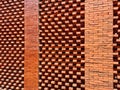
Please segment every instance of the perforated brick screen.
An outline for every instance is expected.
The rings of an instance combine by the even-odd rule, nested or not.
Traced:
[[[120,12],[119,14],[120,8],[120,1],[118,0],[113,0],[114,14],[114,20],[113,35],[114,35],[113,40],[113,50],[114,54],[113,58],[114,62],[114,88],[115,90],[119,90],[120,88],[120,75],[119,77],[120,73],[120,29],[119,31],[120,27],[120,21],[119,23],[120,17]]]
[[[23,90],[24,84],[23,86],[24,80],[24,61],[24,0],[0,0],[0,90]]]
[[[39,20],[40,20],[39,25],[39,48],[40,52],[39,57],[39,90],[84,90],[84,58],[85,60],[84,53],[84,0],[40,0],[39,3],[39,15],[40,13]]]

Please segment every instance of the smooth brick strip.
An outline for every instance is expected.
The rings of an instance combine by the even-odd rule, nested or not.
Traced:
[[[113,49],[113,40],[112,42],[113,36],[113,5],[112,0],[86,0],[85,7],[85,29],[86,27],[85,34],[85,86],[86,90],[113,90],[113,55],[112,47]]]
[[[24,81],[25,85],[24,86],[25,90],[38,90],[38,45],[39,47],[38,42],[38,0],[25,0],[25,73],[24,71],[25,76]]]

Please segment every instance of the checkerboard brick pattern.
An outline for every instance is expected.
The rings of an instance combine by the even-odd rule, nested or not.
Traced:
[[[40,9],[39,7],[40,15],[39,21],[40,19],[39,28],[40,26],[39,33],[39,46],[40,50],[39,55],[39,90],[84,90],[85,88],[85,81],[84,74],[85,76],[84,67],[85,66],[84,59],[85,59],[84,52],[84,17],[85,19],[84,12],[85,8],[84,4],[84,0],[57,0],[59,1],[53,0],[45,0],[41,1],[41,0],[39,2]]]
[[[113,10],[114,14],[114,18],[113,16],[114,19],[113,26],[114,24],[113,29],[113,36],[114,34],[113,39],[113,49],[114,55],[113,53],[114,67],[114,88],[115,90],[119,90],[120,88],[120,75],[119,77],[120,73],[120,60],[119,62],[120,56],[120,49],[119,51],[120,47],[119,48],[120,44],[120,29],[119,31],[120,27],[120,21],[119,23],[120,17],[120,13],[119,15],[120,7],[120,1],[118,0],[113,0],[113,5],[114,9],[113,7],[114,11]]]
[[[24,0],[0,0],[0,90],[23,90],[24,86]]]
[[[120,43],[120,35],[119,31],[120,27],[120,0],[0,0],[0,90],[120,90],[120,60],[119,62],[120,54],[120,49],[119,51]]]

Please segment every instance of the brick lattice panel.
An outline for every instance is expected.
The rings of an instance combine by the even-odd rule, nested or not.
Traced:
[[[113,0],[114,14],[114,18],[113,16],[114,20],[114,21],[113,25],[114,23],[113,30],[113,36],[114,34],[113,41],[113,50],[114,54],[113,58],[114,62],[114,88],[115,90],[119,90],[120,88],[120,12],[119,14],[120,10],[120,1],[118,0]]]
[[[23,90],[24,84],[24,50],[24,0],[0,0],[0,90]]]
[[[40,13],[39,20],[40,20],[39,27],[40,27],[39,32],[39,48],[40,52],[39,57],[39,90],[84,90],[84,82],[85,84],[84,75],[84,58],[85,60],[84,53],[84,8],[85,10],[84,4],[84,0],[40,0],[39,3],[39,9]]]

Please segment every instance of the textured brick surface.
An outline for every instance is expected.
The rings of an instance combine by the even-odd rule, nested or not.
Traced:
[[[0,90],[4,89],[5,90],[52,90],[120,90],[120,49],[119,51],[120,43],[120,35],[119,31],[120,27],[120,0],[0,0]]]
[[[113,43],[113,50],[114,54],[113,58],[114,62],[114,88],[115,90],[119,90],[120,88],[120,29],[119,31],[120,27],[120,12],[119,14],[120,8],[120,1],[118,0],[113,0],[114,14],[114,21],[113,25],[114,23],[113,30],[113,36],[114,34]]]
[[[24,67],[24,0],[0,0],[0,90],[23,90],[24,86]]]
[[[25,77],[24,82],[24,86],[25,90],[38,90],[38,45],[39,47],[38,42],[38,0],[25,0],[25,62],[24,69],[25,67],[24,75]]]
[[[40,21],[39,26],[40,24],[39,35],[39,44],[40,48],[39,65],[39,90],[84,90],[84,43],[84,0],[40,0]]]
[[[86,0],[85,7],[85,43],[85,86],[86,90],[113,90],[113,50],[113,29],[113,1],[111,0]]]

